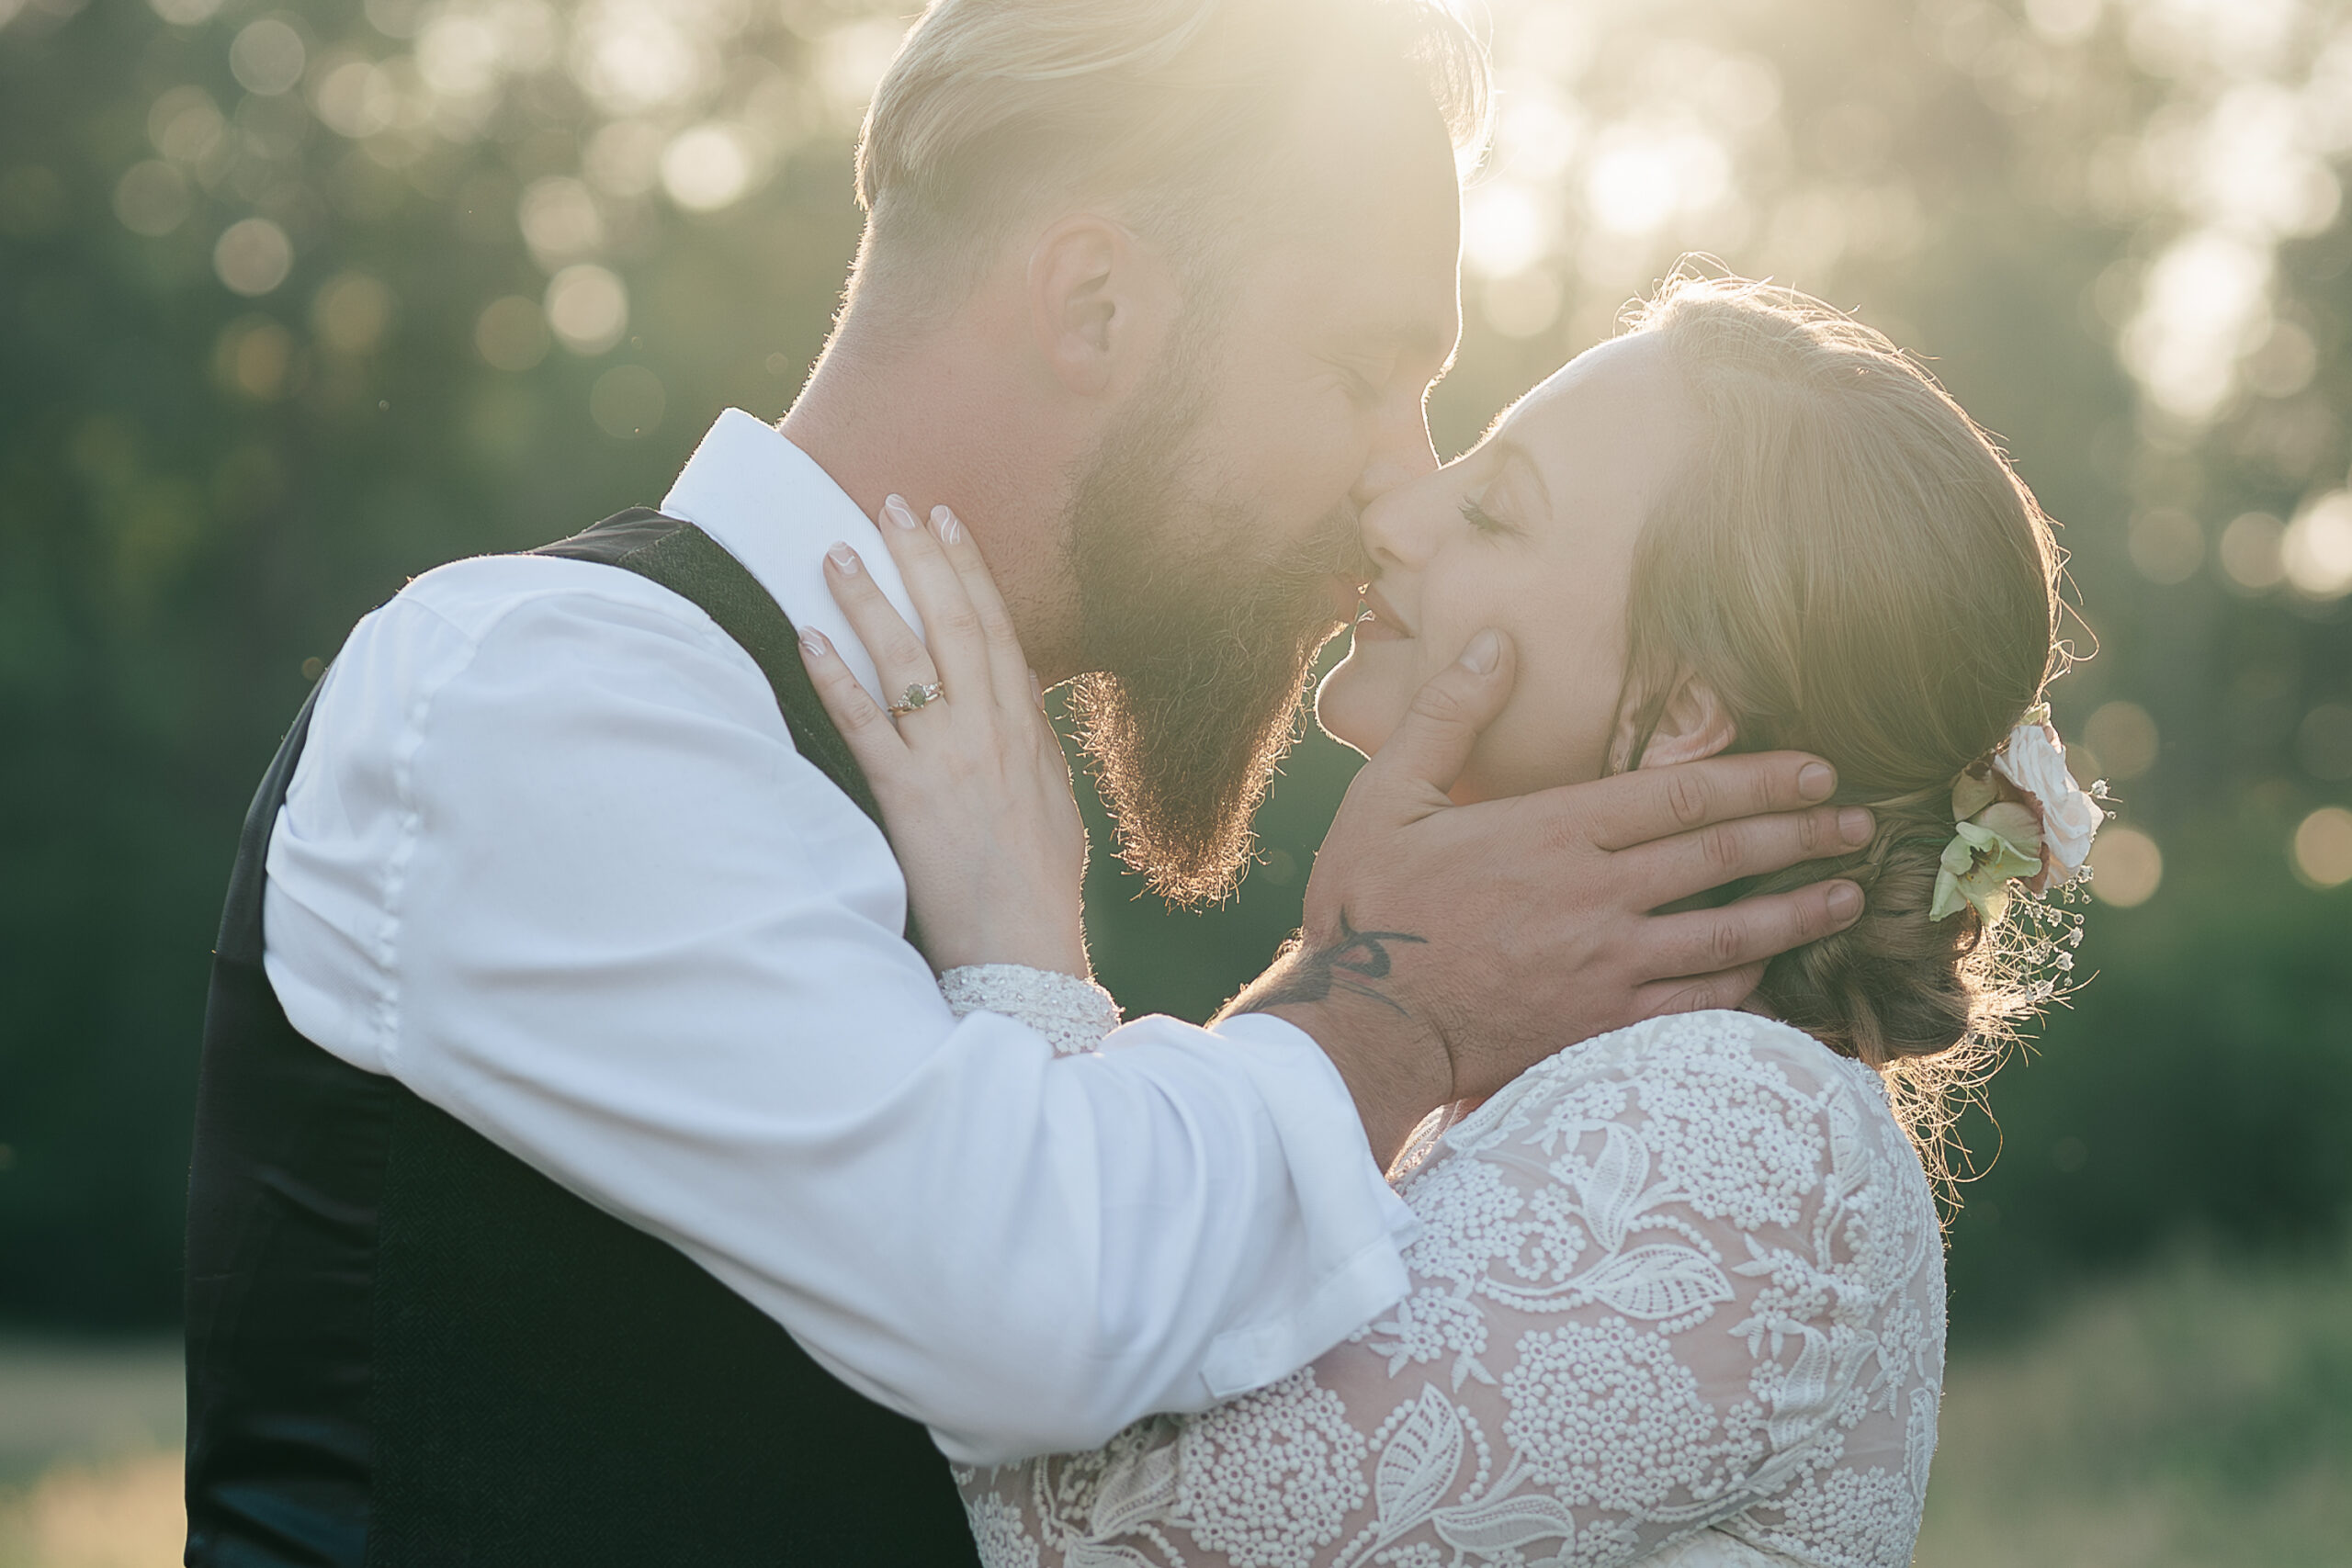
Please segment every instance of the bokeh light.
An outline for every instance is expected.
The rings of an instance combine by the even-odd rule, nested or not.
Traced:
[[[2292,840],[2292,860],[2297,874],[2313,886],[2327,890],[2352,881],[2352,812],[2338,807],[2324,807],[2309,814],[2298,826]]]
[[[2224,529],[2218,549],[2220,562],[2232,584],[2256,592],[2275,588],[2286,580],[2283,547],[2286,525],[2276,517],[2259,512],[2239,515]]]
[[[193,209],[193,197],[187,180],[173,164],[160,160],[147,160],[130,166],[117,185],[114,200],[116,215],[127,229],[146,237],[160,237],[180,227]]]
[[[232,321],[216,339],[213,359],[214,379],[225,389],[258,403],[275,400],[283,391],[293,364],[295,346],[291,333],[273,318],[249,314]]]
[[[530,369],[544,358],[551,344],[546,310],[540,302],[519,296],[504,296],[484,306],[475,321],[474,341],[482,360],[497,369],[518,372]]]
[[[691,127],[671,141],[662,155],[660,168],[662,184],[672,199],[687,211],[709,212],[729,206],[749,191],[757,171],[757,155],[750,136],[739,127],[714,122]]]
[[[253,216],[232,224],[220,235],[213,251],[213,267],[221,283],[234,293],[250,298],[265,295],[278,288],[290,271],[293,257],[290,242],[284,229],[269,219]]]
[[[517,223],[537,265],[551,273],[576,260],[597,254],[604,246],[605,234],[602,215],[593,194],[583,181],[569,176],[549,175],[534,181],[525,189],[518,206]]]
[[[2300,593],[2313,599],[2335,599],[2352,592],[2352,491],[2339,490],[2326,493],[2300,513],[2282,536],[2281,562],[2286,581]]]
[[[156,97],[146,117],[146,128],[150,141],[159,154],[180,164],[206,165],[222,147],[226,123],[211,96],[199,86],[189,85],[169,88]]]
[[[248,24],[237,34],[229,50],[229,62],[233,76],[249,92],[267,97],[288,92],[300,81],[308,54],[301,35],[286,20],[277,17],[266,17]]]
[[[2164,857],[2155,840],[2144,831],[2128,826],[2110,824],[2096,839],[2090,859],[2092,892],[2102,901],[2123,908],[2143,905],[2156,894],[2164,876]]]
[[[548,284],[543,301],[548,325],[567,349],[584,357],[600,355],[617,344],[628,329],[628,305],[626,287],[613,272],[592,264],[574,264],[557,272]]]
[[[321,342],[340,354],[356,356],[373,352],[381,344],[391,319],[394,302],[390,290],[382,281],[364,272],[347,271],[329,279],[313,297],[311,324]]]

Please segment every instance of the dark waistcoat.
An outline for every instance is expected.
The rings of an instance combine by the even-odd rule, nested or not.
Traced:
[[[861,1397],[821,1369],[775,1324],[668,1245],[594,1208],[387,1077],[353,1068],[293,1031],[263,972],[263,856],[310,725],[307,704],[266,776],[245,823],[211,976],[191,1175],[187,1260],[188,1563],[207,1568],[497,1565],[971,1564],[977,1560],[945,1464],[920,1426]],[[797,747],[872,816],[873,795],[807,682],[788,619],[746,570],[697,528],[636,509],[540,552],[635,570],[703,606],[766,672]]]

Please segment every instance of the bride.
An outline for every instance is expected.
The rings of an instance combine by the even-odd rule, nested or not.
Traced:
[[[1663,1017],[1567,1049],[1485,1100],[1433,1115],[1391,1170],[1419,1223],[1406,1299],[1292,1377],[1199,1416],[1146,1419],[1100,1450],[961,1476],[981,1556],[994,1567],[1505,1563],[1908,1564],[1926,1493],[1944,1356],[1943,1262],[1935,1195],[1940,1092],[2048,993],[2037,968],[2064,963],[2070,915],[2018,897],[2075,878],[2102,813],[2069,776],[2041,699],[2059,665],[2057,555],[2046,516],[1982,431],[1886,339],[1805,297],[1733,279],[1670,282],[1621,337],[1584,354],[1520,401],[1470,454],[1369,505],[1361,525],[1375,569],[1348,655],[1319,688],[1320,724],[1367,753],[1415,721],[1415,695],[1456,660],[1516,657],[1512,694],[1459,766],[1454,800],[1505,796],[1734,749],[1804,749],[1835,763],[1844,800],[1876,816],[1867,850],[1784,873],[1781,883],[1849,876],[1866,890],[1860,923],[1774,962],[1746,1010]],[[889,720],[820,638],[803,645],[812,678],[873,783],[950,1001],[1023,1015],[1070,1051],[1092,1050],[1118,1016],[1087,975],[1076,899],[1085,848],[1063,764],[976,546],[944,507],[930,530],[888,530],[933,642],[928,653],[861,573],[832,572],[835,592],[895,688],[937,677],[947,700]]]

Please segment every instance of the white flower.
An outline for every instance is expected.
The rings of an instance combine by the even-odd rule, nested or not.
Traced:
[[[2047,722],[2029,722],[2018,726],[1993,761],[1998,772],[2034,801],[2040,812],[2043,848],[2062,880],[2072,877],[2083,866],[2105,814],[2095,799],[2075,782],[2067,767],[2064,744]]]

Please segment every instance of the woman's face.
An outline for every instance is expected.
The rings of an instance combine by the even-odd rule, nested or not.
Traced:
[[[1479,446],[1440,470],[1374,501],[1361,519],[1365,545],[1378,570],[1347,657],[1323,682],[1317,699],[1317,720],[1330,734],[1369,754],[1389,739],[1421,685],[1460,657],[1472,637],[1490,626],[1507,634],[1517,649],[1517,682],[1503,713],[1487,728],[1453,793],[1458,800],[1490,798],[1594,778],[1606,772],[1623,671],[1626,607],[1634,547],[1645,520],[1697,444],[1697,418],[1657,335],[1628,335],[1587,351],[1525,397]]]

